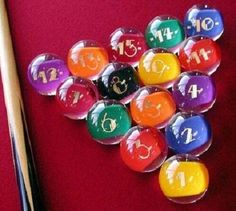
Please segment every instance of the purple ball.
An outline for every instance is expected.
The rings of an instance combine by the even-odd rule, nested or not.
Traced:
[[[55,95],[56,93],[57,88],[69,75],[69,71],[65,62],[57,56],[52,54],[42,54],[33,59],[33,60],[29,66],[28,69],[28,78],[31,84],[35,89],[37,92],[43,95]]]
[[[216,94],[215,85],[211,77],[205,74],[197,72],[186,72],[181,74],[175,82],[173,86],[173,96],[178,107],[181,111],[189,112],[202,113],[208,111],[213,105],[216,99]]]

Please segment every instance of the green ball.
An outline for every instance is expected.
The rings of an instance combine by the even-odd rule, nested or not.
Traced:
[[[185,39],[185,33],[184,29],[182,25],[177,19],[169,17],[155,17],[148,25],[145,33],[146,41],[150,48],[167,48],[167,49],[176,47],[178,45]]]
[[[87,126],[90,133],[94,140],[100,142],[98,143],[107,144],[116,144],[120,142],[124,134],[130,129],[131,125],[131,119],[128,111],[126,107],[122,104],[118,102],[113,100],[109,101],[105,100],[101,100],[103,101],[98,101],[90,110],[88,113],[87,118]]]

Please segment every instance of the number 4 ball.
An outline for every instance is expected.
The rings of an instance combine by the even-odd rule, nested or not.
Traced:
[[[181,74],[175,82],[173,86],[173,96],[178,108],[182,111],[200,113],[208,111],[213,105],[216,99],[216,94],[215,85],[213,79],[209,76],[205,74],[197,72],[186,72]]]

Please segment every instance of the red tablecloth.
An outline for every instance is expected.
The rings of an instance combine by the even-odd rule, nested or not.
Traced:
[[[73,121],[64,117],[60,114],[53,97],[44,97],[37,94],[30,85],[27,79],[27,66],[36,55],[45,52],[51,52],[66,58],[67,52],[73,44],[82,39],[94,39],[106,46],[110,33],[120,26],[135,27],[143,32],[151,19],[158,15],[165,14],[170,14],[182,20],[186,11],[197,2],[193,0],[185,1],[176,1],[166,0],[160,1],[132,0],[112,1],[82,0],[78,1],[56,0],[51,1],[41,0],[8,0],[7,3],[19,74],[35,159],[44,202],[47,210],[52,211],[107,210],[194,210],[236,210],[236,130],[235,126],[236,90],[236,75],[235,71],[236,49],[236,17],[235,19],[236,2],[232,0],[198,1],[208,3],[217,8],[222,12],[225,22],[225,31],[222,38],[218,42],[222,49],[223,60],[219,69],[213,76],[217,85],[218,97],[215,105],[206,115],[212,126],[214,133],[213,145],[201,158],[206,164],[209,169],[210,177],[210,187],[204,198],[195,204],[187,205],[177,205],[167,200],[161,193],[158,182],[158,171],[148,174],[139,174],[128,169],[121,161],[118,146],[103,146],[93,141],[88,134],[84,121]],[[12,160],[6,115],[1,87],[0,94],[0,211],[20,211],[20,204]]]

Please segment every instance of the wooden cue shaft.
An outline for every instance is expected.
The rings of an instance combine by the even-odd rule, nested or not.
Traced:
[[[11,143],[12,145],[13,159],[15,167],[15,171],[20,195],[21,203],[21,207],[23,211],[44,211],[40,198],[39,188],[35,171],[34,165],[28,132],[24,114],[23,105],[20,89],[19,81],[17,73],[16,66],[10,32],[8,19],[7,15],[7,11],[4,2],[4,0],[0,0],[0,56],[1,72],[3,87],[5,102],[7,113]]]

